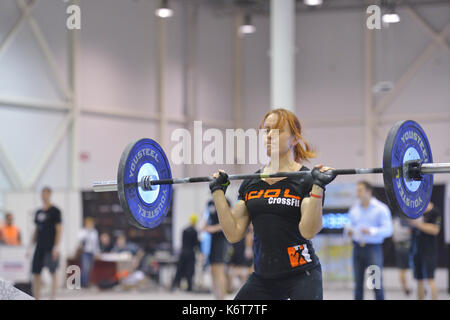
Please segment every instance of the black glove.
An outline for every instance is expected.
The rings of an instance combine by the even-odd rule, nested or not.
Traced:
[[[223,172],[219,171],[219,177],[215,178],[214,180],[210,182],[209,187],[211,191],[211,193],[213,193],[217,190],[223,190],[224,194],[225,194],[227,188],[230,183],[230,182],[228,178],[228,174],[227,174]]]
[[[329,170],[325,172],[321,172],[316,166],[311,172],[311,175],[313,179],[313,184],[317,185],[323,189],[324,191],[325,189],[325,185],[329,184],[331,182],[335,179],[336,175],[333,170]]]

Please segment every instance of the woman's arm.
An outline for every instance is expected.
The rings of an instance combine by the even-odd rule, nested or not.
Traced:
[[[213,198],[217,211],[219,219],[220,224],[227,239],[231,243],[235,243],[240,241],[244,236],[250,222],[249,214],[245,205],[245,201],[240,200],[233,209],[230,208],[227,202],[224,194],[222,190],[217,190],[212,193]]]
[[[311,197],[303,199],[301,207],[301,219],[299,225],[299,230],[302,236],[306,239],[310,239],[314,237],[322,228],[322,198],[311,196]],[[311,193],[317,196],[323,197],[323,189],[316,185],[313,185]]]
[[[313,179],[310,197],[303,199],[301,207],[301,219],[299,225],[299,230],[302,236],[306,239],[312,239],[322,228],[322,212],[323,192],[327,184],[333,181],[336,176],[333,172],[333,168],[325,167],[322,165],[318,165],[310,172]]]

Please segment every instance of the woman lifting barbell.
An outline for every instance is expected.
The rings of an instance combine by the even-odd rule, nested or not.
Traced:
[[[241,241],[251,221],[254,228],[254,272],[235,296],[236,300],[259,300],[300,299],[315,300],[323,298],[321,265],[310,240],[319,232],[322,226],[322,208],[325,186],[336,178],[331,168],[319,165],[312,170],[310,175],[304,175],[299,178],[257,178],[244,180],[240,187],[237,203],[232,210],[225,199],[225,192],[229,182],[227,174],[221,170],[213,174],[214,179],[209,185],[218,213],[219,221],[228,240],[232,243]],[[278,155],[278,161],[271,160],[261,171],[265,174],[277,172],[308,171],[302,163],[316,156],[307,142],[303,139],[300,122],[292,112],[284,109],[277,109],[267,112],[259,128],[266,129],[264,140],[268,155]]]

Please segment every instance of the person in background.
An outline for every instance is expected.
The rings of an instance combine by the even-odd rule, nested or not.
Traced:
[[[347,235],[353,239],[353,263],[355,287],[354,296],[355,300],[362,300],[364,291],[364,276],[367,268],[371,266],[377,266],[379,271],[379,286],[374,286],[375,296],[376,300],[384,300],[384,293],[382,279],[383,255],[383,249],[382,244],[385,238],[390,237],[393,231],[391,214],[389,209],[385,204],[373,197],[372,193],[373,189],[372,185],[366,181],[360,181],[357,185],[357,196],[359,200],[349,211],[349,216],[350,224],[345,226],[345,231]]]
[[[116,272],[116,279],[119,283],[126,279],[136,271],[139,266],[140,262],[145,254],[144,250],[143,250],[136,244],[127,240],[125,233],[121,232],[117,237],[113,248],[110,253],[122,253],[120,254],[128,253],[130,256],[130,262],[132,263]]]
[[[51,203],[51,198],[52,190],[48,187],[43,187],[41,194],[41,198],[44,206],[36,212],[34,221],[36,225],[28,251],[30,251],[33,244],[36,244],[32,262],[33,284],[33,295],[36,299],[40,298],[41,277],[40,275],[43,267],[46,266],[49,270],[52,276],[52,282],[51,299],[55,299],[56,295],[57,283],[56,271],[59,265],[59,251],[61,242],[62,230],[62,224],[61,211]]]
[[[21,245],[21,235],[18,227],[14,225],[14,218],[12,214],[13,213],[7,212],[5,216],[5,221],[4,225],[0,227],[0,244],[2,244],[12,246],[17,246]]]
[[[119,253],[128,252],[135,256],[139,250],[138,246],[137,248],[133,243],[128,242],[125,234],[121,233],[116,239],[115,244],[110,252],[115,253]]]
[[[132,257],[133,262],[134,266],[133,268],[137,268],[137,261],[139,261],[142,257],[145,252],[144,251],[140,246],[133,242],[129,241],[124,233],[120,233],[116,240],[115,244],[111,251],[113,253],[129,253]]]
[[[176,274],[172,284],[172,290],[179,287],[182,278],[186,278],[188,284],[187,291],[192,291],[192,282],[195,271],[196,257],[196,251],[200,245],[198,238],[198,234],[196,228],[197,219],[198,219],[196,214],[192,214],[190,217],[190,225],[183,230],[182,237],[182,247],[177,266]]]
[[[414,277],[417,281],[417,292],[419,301],[425,299],[425,291],[424,280],[427,280],[430,290],[432,300],[438,300],[438,292],[436,284],[434,280],[434,274],[437,263],[437,244],[438,235],[440,231],[442,218],[439,210],[430,201],[422,217],[410,221],[410,225],[413,227],[412,236],[412,244],[411,248],[413,259],[413,269]]]
[[[110,235],[107,233],[105,232],[100,234],[100,249],[101,253],[108,253],[112,251],[113,247],[113,246]]]
[[[211,246],[211,234],[207,232],[204,230],[204,226],[206,225],[209,218],[210,213],[208,207],[206,207],[202,216],[201,221],[201,226],[203,226],[200,230],[199,234],[200,242],[200,249],[202,261],[202,270],[204,271],[208,268],[209,264],[209,257]]]
[[[399,216],[397,216],[393,221],[393,240],[395,248],[396,256],[396,264],[399,270],[399,275],[402,288],[403,292],[407,295],[409,295],[411,291],[407,283],[406,275],[407,271],[410,267],[410,260],[411,238],[411,228],[407,219]]]
[[[199,253],[197,256],[198,263],[196,266],[195,278],[196,288],[197,291],[205,292],[209,292],[209,281],[208,283],[209,275],[209,270],[207,270],[209,266],[209,255],[211,247],[211,234],[204,230],[204,226],[206,225],[209,218],[209,210],[206,206],[201,216],[199,224],[201,226],[198,231],[200,244]]]
[[[213,285],[213,291],[214,295],[217,300],[223,300],[225,297],[227,283],[226,278],[225,267],[229,244],[222,230],[218,217],[216,208],[213,200],[209,200],[207,205],[209,212],[209,217],[206,224],[200,229],[211,234],[211,244],[209,256],[209,264],[211,269],[211,273]],[[227,199],[228,204],[230,204],[229,200]]]
[[[80,232],[78,238],[80,244],[81,254],[80,258],[81,272],[81,288],[87,288],[89,284],[89,278],[94,264],[94,260],[95,256],[100,252],[99,241],[99,236],[97,231],[95,228],[95,222],[93,218],[87,217],[84,221],[84,228]]]
[[[159,265],[157,261],[152,258],[155,250],[153,244],[148,244],[143,248],[139,248],[135,255],[133,257],[131,267],[124,272],[128,275],[119,280],[122,288],[122,289],[126,290],[143,288],[147,285],[150,278],[155,278],[156,283],[159,283]],[[129,251],[133,253],[134,248]]]
[[[251,223],[249,228],[244,238],[240,241],[232,244],[232,252],[228,266],[228,275],[229,279],[228,290],[230,293],[235,291],[235,289],[239,288],[245,283],[252,272],[253,256],[253,229]],[[237,288],[234,287],[234,280],[236,277],[239,281],[239,284]]]

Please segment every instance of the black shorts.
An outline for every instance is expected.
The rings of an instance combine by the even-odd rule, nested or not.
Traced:
[[[253,262],[253,260],[252,259],[248,259],[244,256],[246,255],[232,255],[230,259],[229,264],[233,266],[244,267],[248,267],[252,266]]]
[[[32,263],[32,273],[35,274],[40,274],[44,266],[48,268],[50,273],[55,273],[59,265],[59,258],[55,260],[53,260],[51,251],[49,251],[37,248],[34,253]]]
[[[285,300],[289,299],[294,300],[323,300],[322,273],[320,263],[317,266],[310,270],[293,274],[282,278],[272,279],[265,279],[259,276],[255,273],[252,273],[246,282],[236,295],[235,300]]]
[[[437,258],[436,254],[426,253],[416,254],[413,257],[413,269],[414,279],[420,280],[425,279],[434,279],[434,274],[436,267],[437,262]]]
[[[251,258],[246,258],[245,253],[245,243],[244,243],[237,245],[233,245],[232,248],[233,248],[231,256],[229,260],[229,265],[239,267],[250,267],[253,263],[253,259]]]
[[[410,267],[410,249],[407,247],[402,247],[400,246],[396,248],[396,264],[399,269],[409,269]]]
[[[212,239],[211,243],[211,247],[209,257],[209,263],[212,264],[219,264],[226,263],[227,261],[227,257],[229,245],[226,239],[224,237],[223,241],[222,239],[216,240],[217,239]]]

